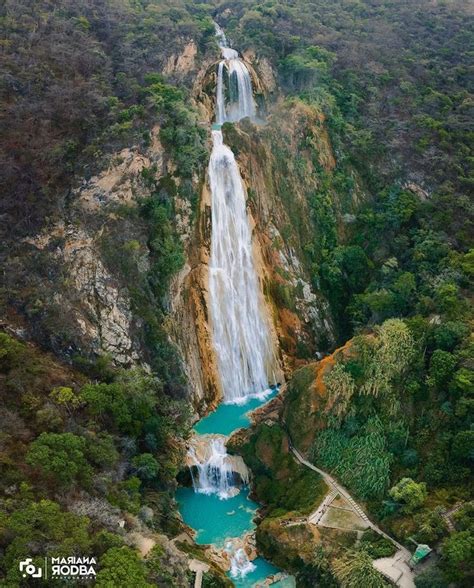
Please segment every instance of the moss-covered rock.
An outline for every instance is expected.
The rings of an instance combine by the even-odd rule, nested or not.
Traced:
[[[267,512],[274,512],[277,508],[279,513],[292,513],[296,516],[310,513],[320,502],[326,491],[326,486],[321,477],[316,473],[303,467],[295,461],[289,450],[288,441],[285,431],[279,424],[262,424],[258,425],[247,441],[238,450],[242,455],[246,464],[253,471],[253,491],[259,501],[265,505]]]

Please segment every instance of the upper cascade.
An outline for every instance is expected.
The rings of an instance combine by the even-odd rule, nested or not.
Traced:
[[[216,33],[221,49],[223,60],[219,63],[218,70],[216,104],[216,121],[219,125],[225,122],[236,122],[246,117],[255,117],[256,111],[251,79],[248,68],[240,58],[237,51],[229,47],[223,30],[216,24]],[[227,89],[225,86],[225,79],[227,79]],[[228,98],[226,101],[226,89]]]

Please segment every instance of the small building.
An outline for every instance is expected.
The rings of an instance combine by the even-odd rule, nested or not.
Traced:
[[[418,544],[414,554],[410,560],[410,566],[414,567],[423,560],[431,553],[432,549],[428,545],[424,544]]]

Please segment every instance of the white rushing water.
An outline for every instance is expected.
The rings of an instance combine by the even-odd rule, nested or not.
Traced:
[[[239,547],[231,556],[231,562],[230,574],[232,578],[242,578],[254,570],[256,566],[250,561],[244,549]],[[233,549],[230,546],[229,549]]]
[[[246,193],[234,155],[229,147],[225,145],[220,127],[226,121],[237,121],[245,117],[254,117],[256,113],[250,73],[236,51],[229,47],[223,30],[216,23],[216,33],[224,59],[218,64],[216,96],[216,124],[212,133],[213,146],[208,171],[211,194],[212,233],[209,266],[209,310],[213,344],[225,403],[235,406],[220,406],[214,415],[214,426],[203,435],[195,434],[190,441],[187,457],[195,493],[216,495],[221,499],[229,499],[239,493],[238,485],[249,485],[249,472],[241,456],[229,455],[226,448],[227,437],[214,431],[222,425],[236,424],[236,428],[242,425],[243,412],[249,399],[255,397],[263,400],[270,391],[267,380],[276,383],[274,369],[278,370],[269,327],[265,313],[264,301],[253,258],[252,238],[246,204]],[[255,554],[255,548],[249,549],[248,537],[236,538],[230,530],[225,547],[230,565],[229,575],[237,582],[252,572],[262,577],[262,564],[269,576],[268,563],[259,557],[252,564],[246,551]],[[212,528],[218,513],[211,513],[207,520]],[[225,412],[218,417],[227,419],[215,425],[220,408]],[[237,513],[226,512],[226,517]]]
[[[220,27],[216,24],[216,35],[218,38],[223,58],[218,67],[216,101],[216,121],[219,125],[225,122],[235,122],[247,117],[254,117],[256,113],[255,102],[253,96],[252,82],[248,68],[239,57],[237,51],[229,47],[224,33]],[[227,90],[228,100],[226,100],[226,90]],[[227,80],[227,88],[225,83]]]
[[[238,167],[234,155],[229,147],[224,144],[222,131],[212,130],[213,146],[209,164],[209,177],[212,199],[211,209],[212,219],[211,251],[209,265],[209,295],[212,336],[225,403],[245,403],[249,398],[269,392],[268,380],[273,364],[273,352],[269,328],[263,310],[263,299],[253,260],[252,241],[246,206],[246,196]],[[256,115],[250,73],[234,49],[229,48],[224,32],[216,24],[216,32],[224,59],[219,63],[216,94],[216,118],[218,124]],[[224,439],[210,439],[207,453],[199,459],[191,452],[193,483],[195,491],[226,498],[232,495],[234,476]],[[229,82],[228,94],[230,98],[226,103],[225,79]],[[193,475],[193,466],[198,472]]]
[[[224,439],[220,438],[214,438],[210,441],[209,448],[209,455],[201,463],[196,457],[195,462],[195,466],[197,470],[197,477],[192,472],[194,490],[206,494],[215,494],[224,499],[230,497],[232,493],[234,475],[226,449]]]
[[[212,225],[209,292],[213,339],[225,401],[230,402],[245,401],[249,395],[262,392],[268,388],[267,371],[272,363],[272,353],[270,333],[261,306],[261,293],[253,261],[251,234],[247,216],[245,195],[238,167],[232,152],[224,143],[221,131],[213,131],[213,146],[209,167],[209,175],[212,197]]]

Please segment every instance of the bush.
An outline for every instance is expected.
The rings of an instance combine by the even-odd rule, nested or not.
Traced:
[[[140,558],[136,551],[128,547],[113,547],[106,552],[99,561],[100,569],[96,578],[96,586],[99,588],[111,588],[112,586],[118,588],[128,588],[133,585],[136,588],[151,588],[153,585],[147,582],[147,571],[144,563]]]
[[[86,485],[90,482],[92,470],[85,456],[86,448],[86,440],[71,433],[42,433],[36,440],[32,442],[26,457],[26,463],[37,469],[53,483],[56,483],[63,487],[77,482]]]

